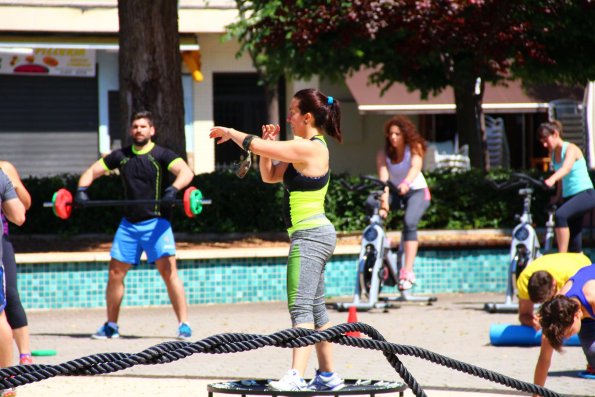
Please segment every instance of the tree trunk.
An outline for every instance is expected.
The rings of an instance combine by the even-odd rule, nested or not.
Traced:
[[[167,0],[118,0],[118,9],[120,30],[119,35],[119,72],[121,123],[123,127],[122,142],[131,143],[128,131],[131,115],[142,110],[150,110],[153,114],[156,131],[154,140],[161,145],[169,148],[186,159],[184,125],[184,112],[181,73],[181,59],[179,44],[177,1]]]
[[[475,89],[476,82],[475,78],[467,78],[457,82],[453,85],[456,107],[456,119],[460,145],[468,144],[471,166],[477,168],[486,169],[487,163],[487,157],[485,133],[482,105],[483,97],[483,81],[481,85],[480,93],[476,94]]]

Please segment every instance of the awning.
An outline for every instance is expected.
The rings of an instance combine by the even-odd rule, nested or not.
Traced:
[[[60,35],[0,35],[0,49],[23,48],[61,48],[68,49],[72,48],[81,49],[108,50],[117,51],[119,48],[118,41],[118,37],[114,35],[80,35],[76,36]],[[200,48],[195,35],[180,35],[180,51],[196,51]]]
[[[422,100],[419,91],[409,92],[405,85],[396,83],[381,96],[379,87],[368,83],[368,76],[373,72],[368,69],[358,71],[352,76],[346,78],[346,84],[357,102],[360,113],[401,114],[454,113],[456,109],[453,90],[449,87],[436,96],[429,96],[427,100]],[[583,89],[564,89],[554,85],[534,87],[527,91],[521,86],[521,82],[517,80],[507,83],[507,86],[500,86],[486,85],[483,101],[483,108],[486,112],[495,113],[519,113],[542,112],[548,108],[548,102],[562,98],[570,98],[582,100]]]

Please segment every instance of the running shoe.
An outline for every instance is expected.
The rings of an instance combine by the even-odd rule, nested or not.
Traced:
[[[115,339],[120,337],[118,325],[113,323],[106,322],[100,327],[96,333],[91,336],[94,339]]]
[[[290,369],[279,381],[270,381],[267,386],[271,389],[281,391],[302,391],[309,390],[308,385],[295,369]]]
[[[192,336],[192,330],[189,324],[187,323],[181,322],[178,329],[178,334],[177,338],[183,340],[187,340],[191,338]]]
[[[592,366],[591,366],[587,364],[587,367],[585,371],[581,371],[577,374],[582,378],[591,379],[595,379],[595,371]]]
[[[343,389],[345,386],[344,380],[335,372],[321,372],[320,370],[316,370],[316,376],[309,382],[308,386],[309,390],[318,391],[337,391]]]
[[[17,393],[15,389],[14,388],[10,388],[8,389],[4,389],[0,390],[0,397],[13,397],[17,396]]]
[[[27,353],[23,354],[20,354],[19,357],[19,365],[29,365],[33,364],[33,360],[31,354]]]
[[[412,272],[407,271],[403,268],[400,272],[399,279],[399,290],[407,290],[412,288],[415,283],[415,276],[413,272],[411,271]]]

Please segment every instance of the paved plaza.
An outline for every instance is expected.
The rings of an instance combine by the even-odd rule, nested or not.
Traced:
[[[494,323],[516,323],[516,314],[490,314],[482,310],[484,302],[502,301],[502,296],[493,294],[444,294],[431,306],[407,303],[386,313],[381,310],[358,313],[358,320],[374,327],[390,342],[416,346],[524,381],[531,381],[539,347],[494,347],[489,344],[489,326]],[[172,363],[148,366],[138,366],[108,375],[80,377],[56,377],[21,387],[17,391],[20,397],[80,395],[89,396],[135,396],[154,395],[207,397],[206,385],[221,380],[280,377],[289,367],[290,350],[268,347],[256,351],[216,355],[197,354]],[[104,320],[105,313],[103,309],[28,311],[33,349],[56,349],[57,355],[49,357],[36,357],[36,363],[55,364],[97,353],[118,352],[135,353],[172,339],[176,330],[175,317],[170,307],[123,308],[120,323],[122,338],[115,340],[93,340],[89,337]],[[268,334],[290,327],[285,302],[190,306],[190,320],[195,332],[193,340],[228,332]],[[515,390],[414,357],[400,356],[402,361],[430,397],[524,395]],[[380,352],[336,345],[336,368],[344,378],[400,381],[399,377]],[[553,391],[570,396],[595,396],[595,381],[578,378],[575,374],[586,366],[580,347],[566,347],[564,354],[555,354],[547,385]],[[331,320],[336,324],[346,322],[348,314],[330,310]],[[313,357],[307,377],[311,377],[317,365]]]

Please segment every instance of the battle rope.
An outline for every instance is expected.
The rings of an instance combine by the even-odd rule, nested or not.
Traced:
[[[355,322],[337,325],[321,332],[300,328],[287,329],[270,335],[230,333],[216,335],[194,342],[178,341],[166,342],[156,345],[136,354],[122,353],[102,353],[80,358],[56,365],[45,365],[37,364],[0,369],[0,388],[16,387],[57,376],[72,376],[95,375],[112,373],[138,365],[149,365],[169,363],[197,353],[219,354],[243,352],[270,346],[286,348],[305,347],[323,341],[372,350],[382,351],[391,365],[417,397],[427,396],[424,391],[396,355],[401,354],[417,357],[521,391],[548,397],[562,397],[561,395],[545,388],[525,382],[444,356],[421,348],[387,342],[376,329],[364,323]],[[366,334],[369,338],[346,337],[345,333],[356,331]]]

